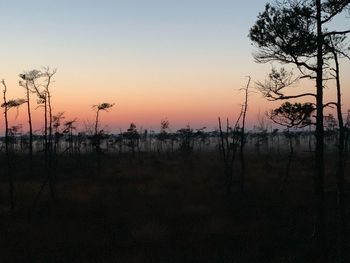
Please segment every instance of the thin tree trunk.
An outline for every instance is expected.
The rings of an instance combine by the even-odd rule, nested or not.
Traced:
[[[95,127],[95,134],[94,138],[95,146],[96,159],[97,163],[97,171],[100,172],[101,168],[101,161],[100,144],[100,135],[98,130],[99,118],[99,110],[98,108],[96,112]]]
[[[28,81],[26,81],[26,90],[27,108],[28,117],[29,131],[29,175],[31,176],[33,172],[33,132],[31,115],[30,102],[30,93],[28,85]]]
[[[342,113],[342,108],[340,76],[340,72],[339,65],[338,56],[335,50],[333,48],[333,54],[336,68],[335,69],[336,78],[337,98],[337,104],[336,102],[337,109],[337,113],[339,129],[338,154],[337,181],[338,195],[337,195],[338,229],[338,257],[339,262],[345,262],[345,251],[346,253],[345,245],[346,240],[345,232],[346,228],[345,221],[345,208],[344,187],[345,177],[344,179],[345,165],[345,155],[344,151],[345,141],[345,130],[343,118]]]
[[[226,190],[226,194],[229,195],[230,195],[231,191],[232,179],[232,170],[229,165],[229,162],[230,150],[228,147],[228,132],[226,132],[225,136],[222,130],[221,120],[219,116],[218,120],[219,124],[219,128],[221,141],[221,148],[224,164],[225,182]]]
[[[49,86],[50,82],[49,82],[46,89],[46,95],[47,103],[46,108],[47,106],[46,112],[47,112],[46,116],[47,120],[47,129],[46,127],[48,139],[47,140],[47,144],[48,172],[50,187],[51,198],[52,200],[56,200],[55,178],[55,170],[53,157],[52,148],[52,113],[51,96],[49,90]]]
[[[48,121],[47,106],[47,95],[45,92],[44,109],[44,148],[45,156],[45,160],[47,159],[48,149],[48,139],[47,126]]]
[[[241,192],[245,191],[244,190],[245,184],[245,157],[244,153],[245,139],[246,141],[245,134],[245,127],[246,115],[248,107],[248,96],[249,92],[248,91],[251,79],[250,75],[248,78],[248,82],[245,89],[245,98],[243,106],[242,125],[241,131],[240,144],[240,153],[241,173],[241,183],[240,181],[241,187]]]
[[[48,116],[48,144],[49,151],[52,151],[52,113],[51,96],[49,91],[47,88],[47,96]]]
[[[3,94],[3,105],[4,109],[5,127],[5,141],[6,161],[6,167],[9,185],[10,206],[10,211],[12,215],[14,212],[14,182],[10,160],[9,139],[8,115],[8,107],[6,97],[7,87],[4,80],[3,79],[2,83],[4,87]]]
[[[294,149],[292,140],[292,136],[288,130],[289,151],[288,159],[286,167],[285,174],[280,191],[281,194],[283,192],[285,188],[288,183],[290,175],[290,169],[294,154]]]
[[[325,246],[326,242],[325,227],[325,209],[324,186],[324,147],[323,106],[323,43],[324,41],[322,32],[321,9],[321,0],[316,0],[316,7],[317,11],[316,15],[317,23],[317,50],[316,91],[316,108],[317,112],[316,119],[316,137],[315,160],[314,183],[316,216],[315,221],[315,229],[314,236],[316,239],[318,246],[321,251],[326,252]]]

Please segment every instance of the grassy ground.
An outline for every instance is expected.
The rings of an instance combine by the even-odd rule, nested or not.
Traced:
[[[287,156],[275,154],[248,154],[246,191],[242,195],[235,188],[231,197],[225,196],[222,164],[216,153],[197,153],[186,162],[178,156],[143,156],[141,160],[125,156],[104,156],[102,172],[96,173],[94,167],[94,157],[86,155],[77,163],[73,158],[61,157],[58,162],[57,177],[57,202],[51,202],[46,188],[38,203],[33,208],[33,200],[44,178],[39,159],[33,176],[27,177],[23,159],[16,156],[14,171],[16,178],[16,212],[12,217],[8,212],[8,194],[6,178],[2,178],[0,184],[0,262],[186,262],[320,262],[312,246],[313,218],[312,172],[312,154],[300,153],[293,162],[290,180],[284,192],[280,192]],[[329,263],[335,260],[336,237],[335,210],[336,199],[333,154],[327,158],[327,188],[328,239]],[[235,175],[240,175],[237,167]]]

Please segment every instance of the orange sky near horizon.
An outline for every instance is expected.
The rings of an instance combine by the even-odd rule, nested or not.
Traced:
[[[188,73],[181,72],[178,76],[161,74],[157,76],[153,75],[144,76],[139,79],[126,74],[117,78],[108,79],[104,76],[95,76],[91,78],[74,79],[73,75],[67,74],[64,78],[59,69],[55,76],[53,85],[51,87],[54,113],[65,112],[66,120],[77,119],[77,126],[80,131],[84,131],[87,123],[94,123],[94,113],[91,107],[95,104],[102,102],[116,103],[110,111],[101,113],[101,126],[113,133],[117,133],[121,130],[126,130],[132,121],[140,128],[158,131],[160,126],[160,121],[168,118],[172,132],[189,124],[193,128],[207,127],[207,130],[212,130],[218,127],[217,120],[219,116],[224,119],[229,117],[232,122],[237,118],[244,95],[239,89],[245,87],[247,80],[246,76],[236,76],[224,70],[205,74],[198,70],[194,72],[197,76],[189,78]],[[263,115],[267,110],[278,106],[281,102],[267,102],[256,89],[255,81],[262,80],[270,67],[264,65],[255,65],[262,68],[259,79],[253,75],[250,87],[252,92],[249,98],[249,106],[247,118],[248,128],[252,128],[257,122],[258,114]],[[24,97],[24,89],[18,86],[18,80],[16,76],[8,81],[8,98],[17,98]],[[24,131],[27,131],[27,113],[25,107],[21,107],[17,119],[15,109],[10,115],[10,125],[22,124]],[[42,125],[43,115],[43,109],[36,108],[34,99],[32,103],[33,118],[35,129],[39,130]],[[343,84],[344,92],[343,91],[344,111],[350,108],[350,93],[348,88]],[[325,89],[325,99],[329,100],[336,95],[334,89],[329,82],[330,87]],[[311,91],[313,90],[314,82],[300,83],[303,88],[307,87]],[[343,80],[344,83],[350,83],[350,79],[347,75]],[[297,92],[302,91],[302,88],[296,88]]]
[[[172,132],[189,124],[193,128],[207,127],[208,131],[218,127],[217,118],[230,118],[233,122],[239,114],[244,94],[238,90],[246,85],[248,74],[252,77],[251,90],[255,92],[250,95],[247,122],[248,128],[252,128],[257,122],[258,114],[263,115],[267,110],[278,106],[281,102],[268,102],[254,89],[257,81],[263,81],[273,65],[255,63],[252,54],[255,50],[247,35],[257,16],[264,9],[265,1],[257,0],[242,1],[220,0],[179,0],[175,1],[153,0],[143,1],[105,0],[95,1],[91,0],[59,1],[36,0],[34,5],[31,1],[17,0],[0,2],[2,13],[0,17],[0,29],[2,33],[2,39],[0,51],[0,79],[5,79],[8,85],[8,98],[24,98],[24,89],[18,86],[19,74],[30,70],[48,66],[58,69],[51,88],[54,113],[65,112],[66,120],[77,119],[79,131],[84,131],[84,123],[94,122],[94,113],[91,106],[102,102],[116,103],[110,112],[101,114],[102,127],[107,125],[110,132],[117,133],[128,128],[132,121],[140,128],[159,130],[161,120],[168,118]],[[342,60],[343,111],[350,109],[350,63]],[[10,126],[22,123],[24,132],[28,130],[26,109],[22,107],[16,120],[14,111],[10,113]],[[43,116],[42,109],[36,109],[33,103],[33,117],[36,130],[41,128]],[[335,96],[334,84],[330,82],[325,91],[325,101],[334,100]],[[298,91],[306,90],[314,91],[314,83],[302,82]],[[0,121],[0,132],[3,132],[4,123]],[[340,21],[340,26],[348,25]]]

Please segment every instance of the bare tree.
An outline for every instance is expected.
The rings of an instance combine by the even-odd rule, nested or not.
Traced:
[[[136,151],[135,152],[136,148],[139,154],[140,152],[140,144],[139,146],[140,138],[140,134],[137,129],[136,125],[133,123],[132,122],[126,132],[125,131],[122,135],[126,142],[126,144],[130,149],[132,153],[132,157],[135,158],[136,154],[135,155]]]
[[[54,136],[53,141],[53,154],[54,156],[57,155],[57,150],[59,145],[59,141],[62,134],[60,131],[61,122],[64,118],[65,120],[64,112],[60,112],[55,115],[53,115],[52,119],[53,135]]]
[[[44,90],[43,94],[45,98],[45,124],[46,124],[44,128],[45,130],[45,142],[47,150],[47,151],[51,152],[52,150],[52,124],[53,120],[52,109],[52,102],[51,100],[52,96],[50,90],[50,86],[53,81],[52,79],[58,70],[54,69],[51,71],[49,67],[46,67],[42,73],[42,77],[44,78],[43,88]]]
[[[345,209],[344,186],[345,180],[344,176],[346,163],[345,153],[346,135],[346,128],[344,122],[342,108],[341,84],[340,77],[340,69],[339,58],[344,57],[350,60],[350,57],[346,50],[343,43],[346,37],[343,36],[333,36],[328,39],[328,47],[333,57],[334,63],[334,67],[330,69],[332,71],[331,75],[334,77],[336,84],[336,88],[337,100],[335,104],[337,113],[339,131],[338,146],[338,154],[337,177],[337,182],[338,196],[337,201],[338,223],[338,253],[340,262],[344,262],[346,249],[345,248],[346,238],[344,233],[346,228],[345,223],[346,222],[345,215]]]
[[[241,189],[242,193],[244,191],[245,177],[245,164],[244,147],[246,143],[245,125],[246,121],[246,116],[248,108],[248,100],[249,90],[251,79],[249,75],[247,84],[245,88],[244,89],[244,102],[242,106],[242,126],[240,132],[241,132],[240,137],[240,152],[239,157],[240,155],[241,171],[241,180],[240,178]]]
[[[5,124],[5,143],[6,165],[6,170],[9,182],[10,207],[10,211],[13,215],[15,206],[14,201],[14,183],[12,167],[11,160],[10,152],[9,139],[9,134],[10,128],[9,130],[8,113],[9,109],[13,108],[17,108],[24,103],[25,103],[25,99],[7,100],[6,96],[7,90],[7,86],[4,79],[1,82],[3,86],[3,104],[2,102],[1,106],[3,109]]]
[[[100,146],[101,142],[101,138],[103,134],[103,130],[99,130],[100,121],[99,119],[101,110],[102,111],[104,111],[108,112],[114,105],[114,103],[109,103],[103,102],[105,103],[100,103],[92,106],[92,108],[95,112],[96,113],[95,117],[94,130],[93,140],[93,144],[95,148],[95,152],[97,156],[97,168],[99,172],[101,169],[101,150]]]
[[[160,130],[159,134],[157,136],[158,141],[158,145],[157,150],[159,156],[163,150],[163,147],[166,142],[168,138],[168,132],[170,123],[167,119],[161,121]]]
[[[37,70],[32,70],[18,75],[22,79],[19,81],[19,85],[25,89],[26,96],[27,110],[28,117],[29,133],[29,175],[32,175],[33,169],[33,131],[32,120],[31,111],[30,94],[35,92],[32,87],[33,87],[33,83],[40,77],[40,72]]]
[[[240,137],[239,136],[239,122],[242,116],[242,110],[236,122],[232,128],[230,127],[228,117],[226,123],[226,129],[227,130],[223,131],[220,117],[218,118],[220,137],[221,141],[220,142],[220,148],[224,164],[225,183],[226,187],[226,194],[229,195],[231,194],[231,191],[233,179],[233,166],[237,151]]]

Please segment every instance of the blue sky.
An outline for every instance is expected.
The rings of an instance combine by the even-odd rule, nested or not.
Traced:
[[[271,66],[255,64],[252,56],[253,48],[247,35],[257,16],[264,9],[265,1],[251,0],[243,1],[221,0],[146,0],[100,1],[65,0],[57,1],[45,0],[22,1],[14,0],[8,1],[0,0],[0,30],[1,34],[0,51],[0,78],[5,78],[11,88],[9,93],[17,97],[22,91],[17,84],[17,75],[25,70],[47,66],[58,69],[53,90],[56,111],[64,111],[81,120],[89,118],[90,106],[102,101],[116,102],[117,108],[107,115],[118,123],[113,128],[126,127],[132,120],[140,125],[158,125],[161,119],[167,118],[179,127],[191,123],[196,126],[215,126],[217,116],[234,118],[240,106],[243,97],[236,90],[245,85],[247,75],[251,75],[254,81],[263,79]],[[269,105],[257,94],[251,97],[252,107],[248,117],[254,121],[258,112],[264,112]],[[345,81],[350,82],[349,76]]]
[[[2,36],[2,44],[6,48],[13,49],[12,56],[16,56],[15,48],[19,49],[17,53],[24,55],[38,51],[43,55],[47,51],[53,50],[55,54],[78,51],[82,48],[91,55],[97,54],[108,55],[108,51],[119,49],[126,52],[132,51],[139,52],[145,51],[170,54],[171,53],[175,55],[179,52],[187,52],[198,49],[216,52],[223,48],[242,50],[249,49],[247,36],[249,27],[253,24],[258,11],[264,6],[263,1],[215,1],[191,0],[157,1],[151,0],[103,1],[15,1],[1,1],[0,8],[2,12],[0,19],[0,28]]]

